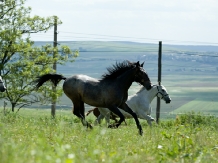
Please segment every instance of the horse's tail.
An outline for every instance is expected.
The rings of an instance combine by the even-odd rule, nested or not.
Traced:
[[[41,86],[46,82],[50,80],[54,85],[54,86],[58,86],[56,85],[62,80],[66,80],[66,77],[63,76],[58,74],[47,74],[37,77],[38,79],[35,80],[36,84],[37,82],[36,87],[37,89]]]
[[[94,108],[90,110],[86,113],[86,116],[88,116],[92,111],[93,113],[97,118],[100,114],[100,112],[97,107],[95,108]]]
[[[93,112],[95,108],[90,110],[86,113],[86,117],[87,116],[92,112]]]

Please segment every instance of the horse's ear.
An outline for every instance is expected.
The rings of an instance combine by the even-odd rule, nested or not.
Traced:
[[[137,67],[141,66],[140,65],[139,60],[136,64]]]
[[[144,63],[144,62],[139,66],[143,67]]]

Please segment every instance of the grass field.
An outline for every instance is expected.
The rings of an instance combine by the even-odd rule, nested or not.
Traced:
[[[194,115],[191,113],[187,115],[181,115],[174,119],[161,121],[159,125],[154,124],[151,129],[144,120],[140,120],[144,131],[144,135],[140,136],[133,120],[127,120],[127,126],[122,125],[117,129],[107,129],[103,121],[102,126],[94,126],[93,130],[87,129],[83,127],[80,121],[68,111],[58,109],[55,120],[50,117],[50,110],[34,109],[22,109],[18,114],[10,113],[4,115],[1,108],[0,117],[0,163],[22,163],[26,162],[31,163],[90,163],[100,162],[107,163],[121,163],[134,162],[141,163],[148,162],[157,163],[161,162],[166,163],[176,163],[174,162],[188,163],[192,162],[201,163],[209,162],[214,163],[218,161],[218,119],[212,116],[208,117],[200,114]],[[87,120],[92,123],[95,119],[90,115]]]

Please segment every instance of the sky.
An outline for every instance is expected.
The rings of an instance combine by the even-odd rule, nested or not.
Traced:
[[[30,6],[32,9],[31,15],[38,15],[44,17],[52,16],[54,15],[58,16],[63,23],[58,28],[58,40],[63,41],[87,41],[91,40],[106,41],[127,41],[151,43],[158,43],[158,41],[170,44],[201,44],[218,45],[218,0],[136,0],[26,0],[26,6]],[[53,29],[52,29],[46,33],[32,35],[32,40],[37,41],[46,41],[53,40]]]

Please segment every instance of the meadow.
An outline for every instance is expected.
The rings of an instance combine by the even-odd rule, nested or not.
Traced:
[[[86,163],[103,162],[108,163],[143,162],[165,162],[169,163],[180,162],[193,162],[200,163],[209,162],[213,163],[218,161],[218,120],[216,117],[190,113],[185,115],[178,115],[175,119],[167,120],[162,120],[159,125],[154,123],[151,129],[148,125],[146,121],[140,120],[145,135],[139,136],[134,120],[127,120],[127,127],[124,123],[117,129],[108,129],[103,121],[101,126],[96,126],[91,130],[83,127],[80,121],[67,110],[58,110],[55,119],[51,118],[50,114],[50,110],[34,109],[24,109],[17,113],[8,113],[5,115],[0,111],[0,163],[21,163],[25,162],[32,163],[78,163],[82,162]],[[89,116],[87,118],[89,122],[93,122],[95,117]]]

